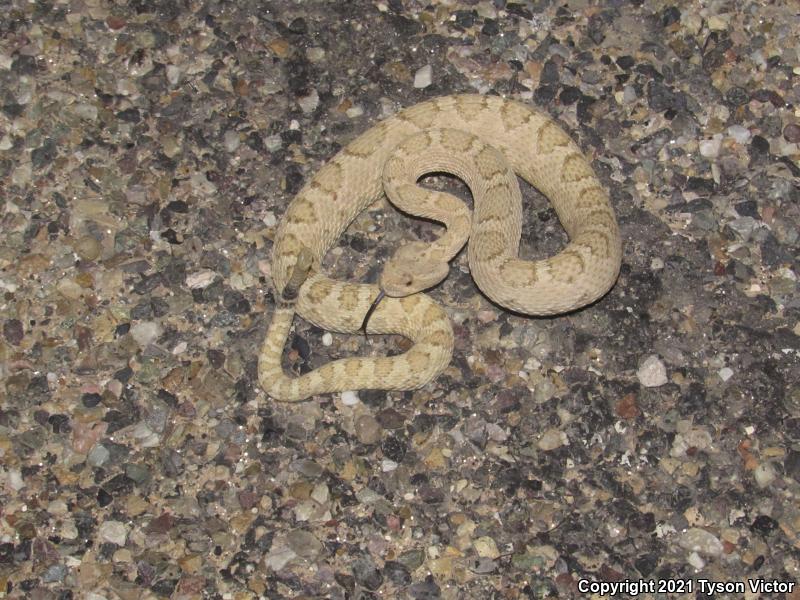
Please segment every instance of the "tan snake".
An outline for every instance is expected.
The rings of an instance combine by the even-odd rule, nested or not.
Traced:
[[[490,96],[466,95],[437,98],[401,111],[362,134],[322,167],[292,200],[278,228],[273,247],[272,277],[277,295],[276,307],[258,359],[259,382],[275,400],[294,401],[329,392],[368,389],[405,390],[420,388],[438,375],[450,362],[453,346],[453,330],[443,309],[420,290],[439,282],[447,273],[447,264],[469,236],[468,254],[471,273],[480,289],[499,305],[531,315],[553,315],[579,308],[601,297],[614,285],[621,263],[621,238],[608,196],[581,150],[556,123],[544,114],[520,102]],[[400,356],[338,359],[300,377],[286,376],[280,362],[295,313],[325,330],[355,334],[380,290],[378,285],[348,283],[330,279],[320,272],[321,260],[356,216],[384,194],[384,187],[392,200],[406,211],[443,222],[448,231],[430,246],[415,242],[399,249],[385,267],[380,286],[392,297],[383,300],[368,320],[368,333],[397,333],[410,339],[414,345]],[[522,222],[522,199],[514,172],[549,198],[571,242],[552,258],[529,262],[517,258]],[[415,186],[417,178],[432,171],[452,173],[465,181],[473,193],[475,207],[473,217],[461,202],[448,195]]]

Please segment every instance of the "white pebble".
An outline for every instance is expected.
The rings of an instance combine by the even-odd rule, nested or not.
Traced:
[[[665,364],[655,355],[650,355],[644,361],[637,372],[637,376],[641,384],[646,387],[658,387],[667,383],[667,374]]]
[[[101,540],[115,544],[119,546],[124,546],[127,538],[128,531],[124,523],[117,521],[107,521],[102,523],[98,529],[98,534]]]
[[[356,105],[346,110],[346,115],[350,118],[356,118],[364,114],[364,110],[362,106]]]
[[[303,97],[298,100],[298,104],[304,114],[310,114],[318,107],[319,103],[319,96],[317,90],[312,90],[309,95]]]
[[[81,118],[92,121],[96,120],[98,115],[98,111],[97,107],[92,104],[83,102],[85,103],[77,103],[73,108],[75,114]],[[1,147],[0,149],[7,149]]]
[[[425,65],[425,66],[416,71],[414,78],[414,87],[419,89],[427,87],[432,84],[432,69],[431,65]]]
[[[539,440],[537,446],[544,451],[550,451],[556,449],[569,443],[566,435],[564,432],[554,428],[552,428],[547,430]]]
[[[205,269],[189,275],[187,275],[185,282],[190,289],[203,289],[212,283],[215,277],[215,272],[207,269]]]
[[[734,372],[731,368],[727,367],[723,367],[718,373],[723,382],[726,382],[733,376]]]
[[[311,498],[319,504],[324,504],[328,501],[329,495],[329,490],[328,486],[324,483],[318,483],[314,488],[311,494]]]
[[[623,102],[626,104],[630,104],[636,101],[637,97],[636,91],[633,86],[628,85],[623,88]]]
[[[382,459],[381,466],[382,472],[390,472],[396,470],[398,466],[398,463],[389,459]]]
[[[711,140],[704,140],[699,143],[699,150],[701,155],[707,158],[715,158],[719,155],[722,139],[722,135],[715,135]]]
[[[359,403],[359,397],[355,391],[343,391],[341,397],[342,403],[347,406],[353,406]]]
[[[143,348],[156,341],[163,331],[161,327],[157,322],[151,321],[145,321],[136,324],[130,328],[131,337],[136,341],[139,346]]]
[[[23,488],[25,484],[21,474],[20,470],[12,468],[8,470],[7,475],[7,482],[10,488],[14,490],[14,491],[18,491]]]
[[[688,562],[698,571],[702,570],[706,566],[706,561],[696,552],[691,552],[688,558]]]
[[[751,137],[751,133],[748,129],[741,125],[736,124],[729,127],[727,131],[728,135],[735,140],[738,144],[744,144],[748,142]]]
[[[327,332],[323,334],[322,339],[322,344],[325,346],[331,346],[333,341],[332,334],[328,332]]]
[[[718,556],[722,554],[723,550],[722,542],[713,534],[703,529],[697,528],[689,528],[682,536],[679,542],[684,549],[707,556]]]
[[[223,140],[224,146],[227,152],[234,152],[240,145],[239,133],[233,130],[229,130],[224,133]]]
[[[272,227],[276,225],[277,221],[275,214],[271,211],[267,211],[262,218],[262,222],[268,227]]]
[[[280,136],[276,134],[276,135],[267,136],[264,140],[265,146],[269,152],[274,152],[278,150],[282,147],[282,140]]]
[[[774,481],[776,477],[776,473],[770,462],[763,462],[754,470],[754,477],[758,486],[764,488]]]
[[[165,70],[167,79],[169,83],[173,86],[177,85],[180,81],[183,72],[180,68],[174,65],[167,65]]]

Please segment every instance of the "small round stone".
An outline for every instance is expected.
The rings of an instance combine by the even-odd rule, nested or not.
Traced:
[[[359,403],[359,399],[358,394],[354,391],[343,391],[341,397],[342,401],[345,406],[351,406],[355,405]]]
[[[78,239],[75,243],[73,248],[76,253],[82,260],[91,261],[97,259],[101,251],[101,247],[98,241],[91,235],[85,235]]]
[[[783,131],[783,135],[786,140],[791,143],[800,143],[800,125],[795,123],[791,123],[785,126]]]
[[[656,355],[651,355],[644,360],[637,372],[637,376],[641,384],[645,387],[658,387],[667,383],[668,379],[665,365]]]

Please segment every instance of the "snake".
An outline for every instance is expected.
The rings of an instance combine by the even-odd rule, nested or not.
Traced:
[[[261,386],[273,400],[289,402],[337,392],[369,390],[417,390],[435,379],[451,362],[454,344],[453,329],[446,311],[425,292],[447,276],[450,261],[466,243],[470,272],[479,289],[492,301],[509,310],[532,316],[553,316],[577,310],[602,298],[617,281],[622,259],[622,240],[610,197],[578,145],[549,115],[520,101],[496,96],[468,94],[435,98],[404,109],[366,130],[323,165],[292,199],[280,221],[273,240],[271,270],[275,296],[273,313],[258,357],[258,377]],[[356,217],[385,195],[402,211],[442,223],[446,231],[432,243],[414,241],[401,246],[385,263],[377,283],[346,282],[330,278],[322,271],[322,260]],[[283,352],[296,316],[327,331],[349,334],[399,334],[412,342],[407,352],[392,356],[351,357],[334,360],[301,375],[287,374],[282,367]],[[523,219],[523,206],[518,175],[548,198],[570,240],[563,249],[554,255],[537,261],[518,258]],[[430,173],[449,173],[465,181],[473,197],[473,211],[452,195],[419,186],[419,178]]]

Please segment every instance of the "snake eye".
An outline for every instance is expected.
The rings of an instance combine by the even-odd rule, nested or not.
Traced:
[[[405,286],[410,287],[413,283],[413,279],[409,278],[408,278],[405,283]]]

